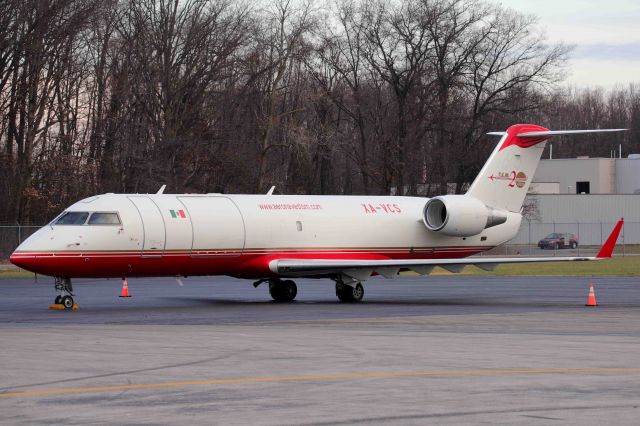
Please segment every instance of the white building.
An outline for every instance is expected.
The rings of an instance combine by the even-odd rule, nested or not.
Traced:
[[[545,159],[541,160],[535,175],[529,192],[539,194],[640,194],[640,155],[635,154],[625,158],[597,158],[579,157],[575,159]]]
[[[624,239],[625,244],[640,244],[640,155],[635,154],[625,158],[593,158],[581,157],[574,159],[543,159],[539,165],[535,175],[525,204],[529,205],[519,233],[512,243],[534,243],[549,232],[571,232],[579,236],[582,245],[598,245],[615,223],[621,217],[625,218]]]

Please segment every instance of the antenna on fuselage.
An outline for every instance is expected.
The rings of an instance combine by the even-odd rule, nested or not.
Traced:
[[[266,194],[267,195],[273,195],[274,189],[275,191],[276,186],[272,186]]]
[[[163,184],[159,190],[158,190],[156,194],[163,194],[166,187],[166,184],[164,184],[164,186]]]

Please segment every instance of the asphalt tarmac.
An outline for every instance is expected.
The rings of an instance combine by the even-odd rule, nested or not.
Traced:
[[[174,279],[129,279],[131,299],[119,299],[120,280],[75,280],[77,312],[47,310],[55,294],[51,278],[0,280],[3,297],[0,312],[0,424],[50,423],[55,424],[290,424],[551,424],[637,424],[640,417],[640,281],[636,278],[593,278],[433,276],[429,277],[373,278],[365,284],[365,302],[354,305],[337,303],[330,280],[298,280],[298,300],[290,305],[271,302],[265,285],[254,290],[250,282],[225,278],[189,278],[180,286]],[[599,307],[584,308],[590,281],[595,285]]]

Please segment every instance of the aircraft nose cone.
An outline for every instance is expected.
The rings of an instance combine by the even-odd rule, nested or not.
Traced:
[[[23,269],[27,270],[32,271],[35,266],[36,258],[32,256],[23,255],[15,252],[10,255],[9,261],[13,264]]]

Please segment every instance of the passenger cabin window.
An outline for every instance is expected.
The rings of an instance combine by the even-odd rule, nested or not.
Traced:
[[[86,221],[89,214],[88,212],[65,212],[60,218],[56,220],[55,225],[83,225]]]
[[[90,225],[120,225],[120,220],[117,213],[101,212],[95,212],[91,214],[88,223]]]

